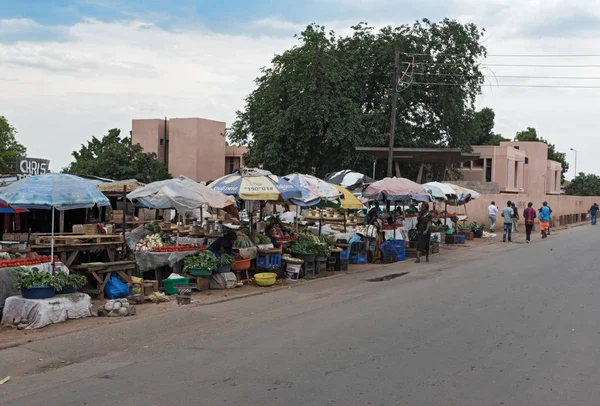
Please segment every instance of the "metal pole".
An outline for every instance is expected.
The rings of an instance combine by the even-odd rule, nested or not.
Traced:
[[[390,139],[388,155],[388,165],[387,176],[391,178],[393,175],[393,154],[396,122],[397,102],[398,95],[397,88],[399,76],[399,70],[400,52],[396,50],[395,57],[395,72],[394,77],[392,103],[392,107],[390,123]]]
[[[54,254],[54,232],[55,224],[54,226],[55,220],[55,212],[54,214],[55,209],[53,205],[52,208],[52,214],[51,219],[52,223],[51,230],[51,248],[52,268],[53,272],[55,267]]]
[[[373,180],[376,180],[376,161],[374,161],[373,164]]]
[[[577,167],[577,158],[578,152],[574,148],[569,149],[575,153],[575,157],[574,178],[578,176]]]

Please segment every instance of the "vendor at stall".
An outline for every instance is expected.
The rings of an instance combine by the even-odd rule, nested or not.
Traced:
[[[379,202],[374,202],[371,208],[368,213],[368,221],[370,225],[373,225],[377,223],[378,217],[381,211],[380,212]]]
[[[232,231],[227,231],[224,236],[218,238],[210,245],[208,249],[214,253],[218,255],[225,253],[231,255],[232,253],[233,243],[237,240],[237,236],[236,232]]]
[[[280,247],[280,243],[276,240],[275,235],[275,231],[273,227],[268,227],[265,232],[265,235],[270,238],[271,243],[275,249]]]
[[[420,264],[421,258],[421,254],[425,253],[426,258],[426,262],[429,262],[429,250],[431,235],[432,214],[429,211],[429,207],[428,203],[423,203],[419,212],[417,222],[417,232],[418,236],[417,245],[417,257],[416,262]]]

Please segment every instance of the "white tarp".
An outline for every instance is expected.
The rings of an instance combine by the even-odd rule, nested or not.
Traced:
[[[62,295],[47,299],[26,299],[20,296],[12,296],[6,299],[3,312],[2,325],[14,326],[20,329],[37,329],[52,324],[63,322],[69,319],[75,319],[92,316],[92,308],[91,299],[89,295],[81,293]]]

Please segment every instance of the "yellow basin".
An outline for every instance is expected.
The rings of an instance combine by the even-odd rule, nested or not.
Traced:
[[[277,273],[267,272],[265,273],[259,273],[254,275],[254,277],[255,281],[258,286],[271,286],[275,284]]]

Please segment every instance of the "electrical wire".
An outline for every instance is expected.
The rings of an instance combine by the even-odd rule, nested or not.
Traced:
[[[562,85],[535,85],[527,84],[529,85],[509,84],[497,84],[495,85],[488,85],[491,87],[509,87],[532,88],[552,88],[575,89],[600,89],[600,86],[596,86]],[[452,86],[464,86],[463,84],[455,83],[447,83],[417,82],[413,82],[413,85],[419,85]]]
[[[596,57],[600,57],[600,54],[488,54],[486,58],[496,57],[500,57],[537,58],[563,58]],[[409,55],[420,56],[464,56],[464,54],[454,54],[448,53],[432,54],[420,53],[411,54]]]
[[[600,77],[585,77],[563,76],[539,76],[517,75],[468,75],[462,74],[440,73],[434,73],[418,72],[413,74],[416,76],[439,76],[452,77],[473,78],[477,78],[481,77],[486,78],[504,78],[527,79],[540,79],[571,80],[600,80]]]
[[[483,67],[489,66],[500,67],[539,67],[562,68],[600,68],[600,65],[594,64],[583,64],[577,65],[573,64],[567,65],[540,64],[507,64],[485,63],[481,63],[476,66]],[[463,63],[457,63],[435,62],[415,62],[415,65],[429,65],[448,66],[452,66],[463,65]]]

